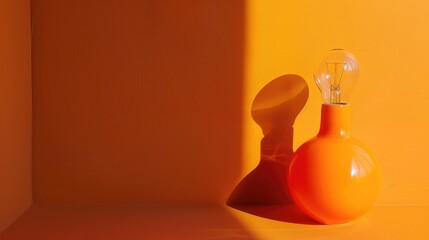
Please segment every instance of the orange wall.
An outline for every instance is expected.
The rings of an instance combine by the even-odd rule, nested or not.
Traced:
[[[34,127],[34,195],[36,203],[172,203],[192,202],[223,203],[241,175],[241,129],[243,80],[244,4],[240,1],[151,1],[128,0],[124,1],[104,0],[94,1],[40,0],[32,3],[33,38]]]
[[[427,172],[429,165],[428,137],[429,133],[429,94],[428,68],[429,58],[429,2],[416,0],[380,1],[365,0],[361,1],[349,1],[335,0],[327,2],[310,0],[296,1],[263,1],[253,0],[248,2],[247,14],[246,55],[244,97],[244,123],[243,140],[244,172],[250,171],[259,161],[259,142],[262,137],[260,129],[250,118],[250,107],[253,99],[261,88],[270,81],[281,75],[291,73],[301,75],[309,85],[309,100],[295,122],[294,143],[295,149],[308,139],[316,134],[319,129],[321,97],[312,77],[312,70],[324,53],[333,48],[344,48],[354,53],[360,62],[360,77],[351,100],[352,124],[352,134],[370,147],[381,165],[383,180],[378,204],[429,204],[429,176]]]
[[[32,204],[31,194],[31,114],[32,110],[31,99],[31,73],[30,8],[29,0],[2,0],[0,3],[0,233],[4,229]]]
[[[424,109],[429,103],[429,99],[425,93],[429,88],[427,63],[429,54],[427,43],[429,39],[429,2],[413,0],[384,3],[380,1],[309,1],[266,1],[250,0],[245,3],[234,1],[192,1],[185,4],[179,1],[67,1],[42,0],[33,2],[34,42],[33,47],[35,96],[34,125],[34,196],[38,203],[102,203],[171,202],[222,202],[240,178],[254,168],[259,161],[262,132],[250,117],[251,104],[258,91],[270,81],[284,74],[298,74],[308,82],[310,98],[295,123],[294,141],[295,149],[318,131],[321,99],[312,77],[312,69],[323,53],[332,48],[342,47],[353,52],[360,62],[361,72],[352,100],[352,128],[354,135],[372,149],[382,168],[383,182],[378,203],[420,204],[429,203],[429,177],[426,173],[429,156],[426,147],[429,116]]]

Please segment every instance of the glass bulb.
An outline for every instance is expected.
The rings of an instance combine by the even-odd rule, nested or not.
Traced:
[[[358,77],[358,64],[356,59],[353,54],[342,49],[332,49],[323,59],[320,64],[316,69],[314,73],[314,79],[321,92],[324,103],[329,104],[348,104],[351,91]]]

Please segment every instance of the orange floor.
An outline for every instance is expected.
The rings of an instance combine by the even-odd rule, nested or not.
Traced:
[[[272,220],[255,216],[224,206],[134,206],[98,206],[92,207],[34,206],[30,209],[14,223],[0,236],[1,240],[24,239],[42,240],[57,239],[196,239],[354,239],[429,239],[429,205],[377,205],[367,215],[351,223],[340,225],[299,224]]]

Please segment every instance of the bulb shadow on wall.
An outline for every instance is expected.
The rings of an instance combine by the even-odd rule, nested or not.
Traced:
[[[237,186],[228,199],[227,204],[236,209],[255,215],[271,219],[295,223],[312,224],[318,224],[300,211],[293,202],[288,189],[287,178],[287,174],[293,153],[293,125],[296,118],[304,106],[308,98],[308,86],[305,80],[301,76],[291,74],[281,76],[273,80],[263,87],[254,99],[252,106],[252,116],[255,121],[262,129],[264,136],[261,142],[261,157],[258,166],[243,179]]]

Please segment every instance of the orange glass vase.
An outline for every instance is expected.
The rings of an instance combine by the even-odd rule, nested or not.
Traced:
[[[323,104],[320,130],[317,136],[300,146],[294,155],[288,173],[288,183],[291,194],[295,202],[305,213],[318,222],[326,224],[337,224],[351,221],[361,216],[370,209],[378,196],[380,178],[379,167],[367,148],[362,143],[350,137],[350,107],[346,104]]]

